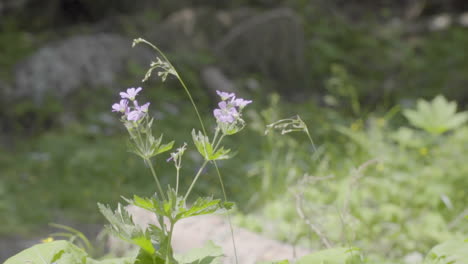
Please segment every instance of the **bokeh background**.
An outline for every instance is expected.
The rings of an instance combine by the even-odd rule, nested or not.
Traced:
[[[190,88],[207,124],[213,124],[212,110],[217,104],[216,90],[233,91],[254,102],[245,112],[247,127],[242,133],[227,140],[226,145],[238,152],[234,158],[220,163],[229,198],[237,203],[236,224],[285,242],[315,249],[323,248],[320,239],[297,213],[297,193],[301,193],[306,218],[317,224],[335,245],[354,245],[364,249],[372,263],[417,263],[436,243],[468,235],[468,221],[463,218],[468,212],[468,127],[461,116],[455,117],[455,103],[459,112],[466,110],[468,99],[468,2],[463,0],[194,0],[114,0],[0,0],[0,261],[28,243],[48,234],[48,222],[67,224],[91,234],[100,228],[104,220],[97,210],[96,202],[115,204],[122,201],[121,196],[150,195],[154,191],[151,176],[138,158],[126,150],[126,132],[111,108],[121,91],[129,87],[144,87],[143,97],[151,103],[151,112],[157,120],[156,129],[178,145],[188,142],[190,151],[185,155],[183,187],[187,187],[200,160],[191,143],[190,130],[200,127],[181,85],[171,77],[163,84],[156,76],[144,83],[140,81],[156,54],[145,46],[131,47],[132,39],[141,37],[153,42],[166,53]],[[298,114],[307,123],[316,147],[310,145],[305,133],[264,135],[265,125]],[[196,189],[197,194],[221,196],[221,190],[215,171],[208,169]],[[414,121],[404,111],[416,108],[420,99],[432,100],[439,94],[451,103],[441,99],[430,108],[422,106],[425,117]],[[155,163],[165,184],[174,183],[174,170],[161,157]]]

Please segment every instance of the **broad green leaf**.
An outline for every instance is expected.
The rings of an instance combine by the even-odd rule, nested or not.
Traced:
[[[445,242],[434,247],[428,254],[425,259],[424,264],[466,264],[468,260],[468,242],[461,240],[452,240]]]
[[[6,260],[5,264],[49,264],[54,262],[58,264],[86,264],[86,260],[87,254],[82,250],[68,241],[59,240],[53,242],[38,244],[30,248],[26,249],[14,256]]]
[[[355,264],[362,263],[362,258],[358,249],[354,248],[332,248],[330,249],[322,250],[308,255],[303,257],[296,262],[296,264]]]
[[[161,257],[150,254],[146,251],[142,250],[140,250],[136,258],[134,263],[137,264],[165,264],[164,260]]]
[[[202,248],[198,248],[190,250],[185,254],[179,255],[175,257],[179,264],[215,264],[220,263],[220,259],[223,255],[222,248],[216,245],[212,241],[208,241]]]
[[[413,126],[423,129],[432,134],[441,134],[447,131],[455,129],[462,125],[468,121],[468,112],[464,112],[456,113],[457,105],[455,102],[448,102],[443,96],[439,95],[430,102],[422,100],[418,100],[416,110],[408,109],[403,111],[404,115]]]
[[[101,212],[109,222],[111,224],[106,226],[106,227],[110,232],[123,240],[136,245],[146,251],[150,254],[154,254],[155,250],[150,238],[148,234],[141,229],[141,228],[134,224],[133,220],[130,214],[118,204],[117,208],[114,213],[108,206],[98,204],[99,208]]]

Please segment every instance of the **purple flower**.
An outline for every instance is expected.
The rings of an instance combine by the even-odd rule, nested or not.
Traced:
[[[128,108],[128,101],[129,100],[123,99],[118,103],[116,103],[112,105],[112,112],[119,112],[123,113],[127,112]]]
[[[126,92],[120,92],[120,95],[122,99],[128,98],[129,99],[133,101],[138,93],[143,89],[140,87],[137,88],[128,88]]]
[[[220,109],[215,109],[213,112],[215,117],[219,122],[226,123],[233,123],[239,116],[237,109],[230,104],[228,104],[224,101],[223,101],[218,104],[219,108]]]
[[[148,111],[148,109],[150,104],[148,101],[147,103],[143,105],[138,108],[141,112],[147,113]]]
[[[232,101],[232,102],[235,106],[240,108],[241,109],[242,109],[247,105],[253,102],[251,101],[253,100],[245,100],[241,98],[234,99],[234,97]]]
[[[143,117],[145,113],[141,111],[138,110],[134,110],[132,111],[127,114],[127,119],[130,121],[136,121],[134,122],[138,121],[143,118]]]
[[[235,94],[234,93],[230,93],[219,91],[218,90],[216,91],[219,96],[220,96],[223,101],[228,99],[231,98],[235,98]]]
[[[147,113],[148,111],[148,110],[150,103],[148,102],[145,104],[141,106],[139,106],[137,100],[135,100],[134,103],[135,109],[144,113]]]

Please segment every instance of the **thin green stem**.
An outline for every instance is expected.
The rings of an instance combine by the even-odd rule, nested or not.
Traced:
[[[231,236],[234,252],[236,264],[238,264],[237,250],[235,241],[234,232],[230,215],[230,213],[228,210],[227,215],[228,223],[230,228]],[[216,162],[214,161],[213,160],[214,167],[215,165],[216,170],[222,189],[224,200],[226,203],[227,201],[227,196],[225,191],[224,184],[222,179],[221,174],[218,167]]]
[[[216,152],[221,142],[225,135],[223,133],[219,139],[219,140],[214,147],[213,153],[214,152]]]
[[[307,126],[305,130],[305,131],[308,138],[311,143],[311,144],[313,148],[314,152],[317,152],[316,146],[315,145],[309,132]]]
[[[171,218],[171,220],[170,229],[168,235],[168,241],[166,249],[166,259],[165,263],[167,264],[171,264],[169,260],[172,259],[172,256],[169,255],[172,255],[172,249],[170,248],[173,232],[174,227],[175,223]]]
[[[205,127],[200,114],[191,94],[189,90],[184,82],[175,68],[162,51],[157,47],[151,43],[141,38],[137,41],[142,42],[148,45],[157,51],[164,59],[170,66],[175,73],[176,76],[179,81],[183,87],[195,111],[198,118],[204,134],[206,137],[207,133]]]
[[[217,126],[215,131],[215,135],[214,136],[211,144],[212,146],[214,145],[218,135],[219,135],[219,130],[220,132],[219,126]]]
[[[207,164],[208,162],[208,160],[205,160],[201,167],[199,169],[197,173],[188,190],[185,196],[184,197],[184,201],[186,201],[188,196],[189,196],[190,193],[196,182],[201,174],[201,173]]]
[[[190,100],[198,118],[203,132],[206,137],[207,135],[207,133],[203,122],[201,116],[195,103],[190,92],[182,79],[179,75],[177,71],[173,68],[177,75],[178,80],[179,80],[188,96]],[[171,67],[173,67],[172,65],[171,63]]]
[[[162,188],[160,183],[157,177],[156,173],[152,164],[150,160],[151,159],[145,159],[145,161],[149,167],[150,169],[157,186],[158,189],[160,193],[163,200],[166,200],[165,195]]]
[[[175,192],[176,190],[176,196],[178,196],[179,181],[180,167],[178,166],[176,166],[176,187]]]
[[[142,150],[140,149],[145,149],[146,151],[146,148],[143,148],[144,146],[142,137],[140,132],[139,129],[134,128],[134,129],[136,132],[137,137],[133,140],[135,141],[138,148],[138,149]]]

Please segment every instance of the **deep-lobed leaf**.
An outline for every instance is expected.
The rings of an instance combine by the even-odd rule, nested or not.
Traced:
[[[193,131],[192,129],[192,137],[195,145],[199,153],[203,156],[205,160],[210,160],[210,158],[213,154],[213,148],[207,136],[203,135],[203,134],[200,130],[197,134],[194,129]]]
[[[200,196],[190,208],[180,208],[176,218],[177,220],[190,217],[201,215],[209,214],[217,212],[224,210],[228,210],[233,207],[233,203],[227,202],[222,202],[220,199],[214,200],[211,198],[201,198]]]
[[[193,131],[192,129],[192,137],[195,145],[198,151],[204,158],[204,159],[209,161],[227,159],[231,157],[229,155],[230,149],[226,149],[223,147],[217,147],[217,148],[216,152],[213,148],[213,147],[209,141],[209,138],[207,137],[200,131],[197,134],[194,129]]]
[[[107,230],[114,235],[122,239],[123,240],[136,245],[151,254],[155,253],[155,250],[153,244],[149,235],[133,222],[131,215],[119,204],[114,213],[109,206],[98,204],[100,211],[109,222],[111,224],[106,226]]]

